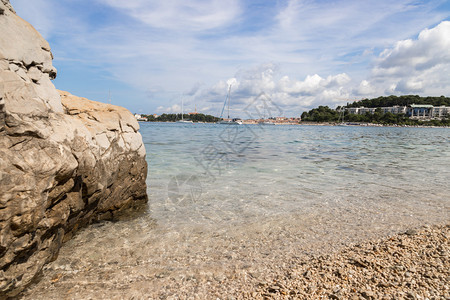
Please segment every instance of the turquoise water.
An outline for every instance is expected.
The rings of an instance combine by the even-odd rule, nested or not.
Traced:
[[[149,206],[146,213],[130,220],[95,224],[82,230],[62,247],[58,259],[44,267],[42,281],[26,292],[25,299],[98,299],[177,299],[195,295],[200,299],[213,299],[254,288],[261,282],[271,282],[283,268],[289,267],[292,260],[307,259],[309,254],[330,253],[343,246],[370,238],[377,238],[421,225],[448,222],[450,209],[450,129],[426,128],[342,127],[318,126],[244,126],[201,124],[141,123],[141,132],[147,149]]]
[[[347,211],[387,211],[419,219],[446,218],[438,212],[448,213],[450,186],[450,130],[441,128],[342,127],[338,126],[275,126],[156,123],[141,123],[141,131],[146,146],[149,169],[148,187],[150,214],[161,226],[189,226],[195,224],[218,224],[222,227],[232,224],[243,224],[273,217],[288,216],[319,209],[341,214]]]

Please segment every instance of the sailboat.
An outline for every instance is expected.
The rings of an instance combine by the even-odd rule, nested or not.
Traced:
[[[175,121],[178,123],[193,123],[193,121],[191,120],[184,120],[184,116],[183,118],[184,113],[183,108],[184,110],[183,100],[182,98],[182,107],[181,120]]]
[[[339,113],[338,122],[337,122],[338,124],[336,125],[341,126],[348,126],[344,121],[345,109],[342,107],[341,106]]]
[[[220,118],[222,118],[224,109],[226,104],[228,104],[228,118],[226,119],[222,119],[221,121],[217,122],[217,124],[234,125],[240,125],[242,124],[242,120],[237,118],[231,119],[230,118],[230,99],[231,83],[229,86],[227,97],[224,104]]]

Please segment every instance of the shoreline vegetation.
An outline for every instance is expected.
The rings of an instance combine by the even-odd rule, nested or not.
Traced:
[[[153,115],[149,115],[143,114],[142,117],[143,119],[147,119],[143,121],[154,122],[176,122],[182,119],[186,120],[190,120],[194,122],[209,123],[214,123],[220,121],[221,119],[217,117],[215,117],[211,115],[206,115],[201,113],[187,114],[182,114],[178,113],[180,114],[164,114],[157,116]]]
[[[408,107],[414,105],[432,105],[437,107],[442,106],[450,106],[450,98],[442,96],[438,97],[422,97],[415,95],[406,95],[404,96],[396,96],[380,97],[372,99],[365,99],[351,103],[344,106],[339,106],[335,109],[332,109],[327,106],[320,106],[307,112],[303,112],[301,116],[302,122],[327,123],[338,123],[351,125],[370,124],[373,126],[383,125],[390,126],[431,126],[446,127],[450,126],[450,115],[448,114],[440,118],[429,119],[425,118],[412,118],[404,113],[394,113],[388,112],[384,113],[381,108],[384,107]],[[349,113],[348,108],[362,108],[362,107],[375,109],[373,113],[367,112],[363,114],[359,114]]]
[[[422,97],[415,95],[393,96],[384,96],[372,99],[364,99],[350,103],[345,106],[339,106],[335,109],[325,106],[321,106],[302,113],[301,118],[271,117],[272,118],[242,120],[243,124],[250,125],[250,124],[271,123],[275,125],[299,125],[352,126],[371,126],[402,127],[450,127],[450,114],[445,114],[440,118],[412,118],[404,113],[399,113],[383,112],[381,107],[408,107],[412,105],[432,105],[435,107],[450,106],[450,98],[445,96],[435,97]],[[217,123],[223,119],[214,116],[195,112],[196,113],[182,114],[143,115],[139,115],[138,121],[157,122],[176,122],[181,119],[190,120],[196,123]],[[361,114],[351,113],[347,110],[351,108],[370,108],[374,111]]]
[[[347,122],[343,123],[329,122],[312,122],[305,121],[297,123],[275,123],[275,125],[283,125],[306,126],[346,126],[369,127],[394,127],[417,128],[449,128],[450,125],[441,126],[437,126],[429,124],[413,125],[386,124],[378,123],[355,123]],[[176,123],[176,121],[139,121],[142,122],[165,123]],[[243,124],[248,125],[253,125],[260,126],[256,123],[247,123],[244,119]],[[212,124],[216,124],[216,122],[196,122],[199,123]]]
[[[403,125],[395,124],[370,123],[360,123],[348,122],[344,123],[328,122],[312,122],[305,121],[297,123],[274,123],[274,125],[280,125],[285,126],[289,125],[298,126],[332,126],[365,127],[388,127],[411,128],[450,128],[450,124],[441,126],[437,125],[427,124],[408,125],[404,124]],[[139,121],[142,122],[165,123],[176,123],[176,121]],[[247,123],[244,119],[243,124],[246,125],[250,125],[261,126],[255,122]],[[216,124],[216,122],[193,122],[195,123],[212,124]]]
[[[450,128],[450,124],[448,125],[442,125],[422,124],[411,125],[403,124],[393,124],[371,123],[363,123],[347,122],[343,123],[329,122],[309,122],[305,121],[297,125],[312,126],[347,126],[370,127],[389,127],[412,128]]]
[[[343,121],[339,121],[339,112],[330,108],[327,106],[318,106],[320,107],[311,110],[311,111],[302,113],[302,120],[300,124],[315,124],[340,125],[378,126],[413,127],[450,127],[450,116],[447,116],[441,119],[433,119],[429,120],[417,119],[412,119],[404,114],[393,114],[389,112],[385,113],[381,112],[381,109],[373,114],[368,113],[363,115],[352,114],[345,112],[343,116]]]

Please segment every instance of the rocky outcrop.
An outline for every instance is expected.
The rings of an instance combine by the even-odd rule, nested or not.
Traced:
[[[1,0],[0,5],[0,298],[16,295],[35,278],[45,263],[55,259],[64,240],[70,238],[76,230],[96,220],[110,219],[127,208],[147,203],[146,184],[147,167],[144,147],[137,122],[132,114],[124,108],[95,102],[57,91],[50,80],[56,77],[56,71],[52,64],[52,56],[49,45],[32,26],[17,16],[7,0]]]

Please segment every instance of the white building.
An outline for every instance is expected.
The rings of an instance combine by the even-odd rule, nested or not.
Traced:
[[[440,119],[446,116],[450,115],[450,107],[443,106],[435,107],[432,105],[413,104],[409,107],[405,106],[379,107],[384,114],[389,112],[393,114],[403,114],[407,115],[412,118]],[[346,110],[351,114],[357,114],[362,115],[368,113],[374,114],[377,108],[354,107],[346,108]]]
[[[442,106],[438,106],[440,107],[434,107],[431,109],[431,113],[432,117],[437,118],[441,118],[447,115],[447,116],[450,115],[450,107]]]
[[[142,116],[142,115],[136,113],[135,115],[134,113],[134,117],[139,121],[147,121],[147,119],[143,117]]]

